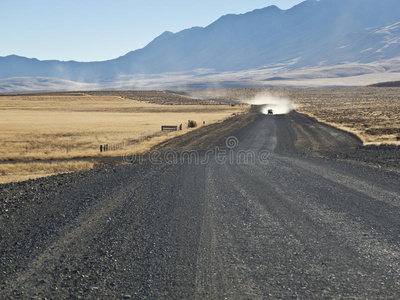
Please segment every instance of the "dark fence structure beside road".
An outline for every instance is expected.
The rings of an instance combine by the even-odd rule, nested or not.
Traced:
[[[165,135],[171,132],[177,131],[181,131],[182,129],[182,124],[178,125],[180,126],[169,126],[165,125],[161,126],[161,131],[156,132],[152,134],[141,134],[139,138],[135,139],[133,139],[118,143],[114,144],[103,144],[99,145],[99,148],[100,152],[105,152],[114,151],[122,149],[127,146],[132,146],[154,137]]]

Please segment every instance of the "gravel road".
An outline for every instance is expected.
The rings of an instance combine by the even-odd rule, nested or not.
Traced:
[[[292,112],[285,116],[258,115],[253,122],[242,128],[233,130],[225,146],[185,156],[180,152],[174,157],[169,150],[166,160],[103,168],[80,173],[66,174],[19,183],[0,185],[0,298],[25,299],[35,298],[132,299],[274,299],[278,298],[325,299],[337,298],[354,299],[400,299],[400,196],[399,173],[334,158],[311,157],[310,153],[357,148],[361,144],[355,137]],[[226,131],[217,138],[225,140]],[[183,146],[180,139],[178,150]],[[174,142],[167,146],[173,149]]]

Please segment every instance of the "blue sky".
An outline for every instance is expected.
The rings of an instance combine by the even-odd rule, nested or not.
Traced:
[[[195,26],[206,26],[225,14],[232,13],[237,14],[272,5],[276,5],[282,9],[288,9],[303,1],[300,0],[250,0],[246,1],[226,0],[202,0],[196,1],[184,0],[69,0],[0,0],[0,56],[5,56],[13,54],[41,59],[75,60],[80,61],[94,61],[110,59],[123,55],[130,51],[142,48],[157,36],[166,31],[175,32]]]

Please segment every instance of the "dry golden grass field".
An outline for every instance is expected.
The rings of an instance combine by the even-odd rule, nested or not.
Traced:
[[[237,101],[245,101],[250,100],[259,95],[274,96],[291,100],[298,112],[307,114],[321,121],[350,132],[354,133],[359,136],[365,145],[376,144],[389,144],[400,145],[400,88],[396,87],[362,87],[358,88],[340,88],[318,89],[280,88],[249,88],[233,89],[210,91],[193,91],[189,92],[192,96],[213,97],[219,97],[223,99],[229,99]]]
[[[73,93],[33,95],[5,96],[0,96],[0,161],[0,183],[39,177],[64,172],[87,169],[93,167],[94,163],[85,161],[63,162],[49,162],[21,163],[30,160],[47,160],[110,156],[122,156],[128,152],[135,142],[135,153],[141,153],[166,139],[188,132],[187,124],[188,120],[194,120],[200,126],[224,120],[234,114],[238,114],[248,110],[247,106],[237,105],[233,107],[229,105],[219,105],[209,101],[200,105],[188,98],[163,92],[138,92],[138,101],[135,100],[135,92],[131,92],[128,99],[108,93],[97,94]],[[162,125],[169,125],[178,126],[183,125],[182,131],[159,135],[160,130]],[[108,144],[110,149],[113,145],[118,145],[115,150],[100,153],[100,146],[104,144]]]

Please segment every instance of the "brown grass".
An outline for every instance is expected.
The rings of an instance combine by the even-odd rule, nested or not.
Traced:
[[[376,144],[374,145],[387,144],[400,145],[400,88],[375,88],[369,87],[367,88],[327,89],[316,92],[312,90],[296,97],[297,110],[314,117],[319,120],[355,134],[359,136],[365,145]]]
[[[140,92],[140,101],[132,100],[134,94],[130,93],[130,99],[109,95],[67,94],[8,96],[0,96],[0,161],[16,161],[61,159],[108,156],[121,156],[129,152],[135,140],[135,152],[140,153],[169,138],[188,132],[187,124],[188,120],[195,120],[201,126],[220,121],[225,119],[233,114],[241,113],[247,110],[246,106],[212,105],[193,105],[193,100],[189,100],[191,105],[180,104],[172,105],[158,105],[152,93],[152,104],[144,101],[145,92]],[[163,125],[178,125],[183,124],[183,130],[150,138],[158,133]],[[100,153],[101,144],[120,144],[118,150]],[[10,175],[16,169],[10,167],[6,175]],[[33,170],[32,165],[29,170]]]

